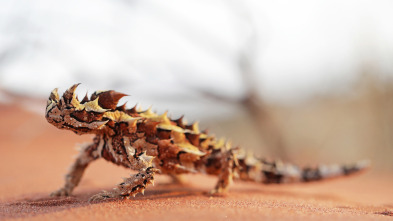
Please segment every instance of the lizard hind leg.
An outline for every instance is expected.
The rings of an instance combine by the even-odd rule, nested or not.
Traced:
[[[142,169],[136,174],[133,175],[129,178],[125,178],[123,182],[119,184],[111,191],[104,191],[91,197],[89,200],[90,203],[103,201],[108,199],[123,198],[130,198],[131,196],[135,197],[136,194],[140,193],[144,194],[144,191],[148,184],[154,184],[154,174],[160,170],[152,167],[147,167],[149,168]]]
[[[220,161],[221,167],[218,176],[218,181],[214,189],[210,191],[210,194],[221,194],[226,193],[229,187],[232,183],[233,181],[234,171],[237,164],[237,161],[234,153],[236,149],[232,149],[228,150],[221,150],[221,154]]]
[[[186,184],[186,180],[184,176],[181,174],[169,174],[169,176],[171,180],[169,184],[181,185],[185,185]]]

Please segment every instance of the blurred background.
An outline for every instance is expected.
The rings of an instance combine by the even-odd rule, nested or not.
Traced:
[[[42,122],[45,105],[45,100],[53,88],[59,87],[61,93],[74,83],[82,83],[77,91],[81,98],[88,91],[113,89],[132,95],[121,100],[131,107],[138,103],[144,110],[150,106],[159,113],[169,110],[170,115],[175,118],[184,114],[189,123],[198,119],[201,128],[209,128],[210,133],[230,138],[234,144],[253,150],[257,155],[281,159],[304,165],[339,162],[346,163],[362,159],[371,159],[375,169],[393,171],[393,2],[389,0],[349,0],[345,1],[285,0],[274,1],[254,0],[170,0],[164,1],[142,0],[64,0],[60,1],[40,0],[0,0],[0,111],[16,106],[38,113]],[[18,130],[35,134],[22,128]]]

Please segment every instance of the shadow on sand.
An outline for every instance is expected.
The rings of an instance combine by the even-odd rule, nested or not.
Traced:
[[[37,193],[9,202],[0,202],[0,218],[17,218],[30,217],[42,214],[52,213],[68,209],[91,206],[92,205],[117,201],[120,199],[113,199],[91,204],[87,200],[92,196],[102,190],[98,190],[85,192],[66,197],[49,197],[47,193]],[[173,185],[165,185],[160,188],[146,190],[145,195],[139,194],[133,199],[138,201],[143,200],[150,200],[168,198],[174,198],[190,196],[202,196],[207,195],[207,192],[202,190],[185,186]]]

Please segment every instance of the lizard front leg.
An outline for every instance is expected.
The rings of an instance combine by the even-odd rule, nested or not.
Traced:
[[[128,198],[132,196],[134,197],[138,193],[144,194],[144,191],[149,183],[154,185],[154,174],[160,170],[152,167],[149,167],[145,169],[141,169],[138,173],[133,175],[129,178],[124,178],[124,182],[121,183],[115,188],[111,191],[104,191],[91,197],[88,202],[99,202],[107,199],[122,198]]]
[[[98,154],[94,154],[94,152],[97,148],[98,144],[97,143],[93,143],[81,148],[81,150],[77,158],[73,164],[72,165],[69,171],[65,177],[65,183],[63,187],[58,190],[51,193],[50,196],[70,196],[73,190],[79,183],[81,179],[83,174],[89,163],[93,161],[99,157]]]
[[[154,157],[146,155],[146,152],[138,153],[135,148],[131,146],[131,143],[128,137],[123,137],[123,144],[126,151],[127,157],[130,163],[130,169],[136,170],[140,171],[138,173],[133,175],[129,178],[124,178],[124,182],[118,184],[116,188],[109,192],[105,191],[102,192],[93,196],[89,199],[89,202],[96,202],[101,201],[112,198],[123,198],[133,196],[140,192],[144,193],[144,191],[148,184],[154,184],[154,173],[160,171],[152,166],[152,161]]]

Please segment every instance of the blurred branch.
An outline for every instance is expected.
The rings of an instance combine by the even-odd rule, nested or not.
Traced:
[[[248,24],[250,29],[249,35],[245,37],[244,42],[237,55],[237,64],[239,68],[239,74],[241,75],[243,83],[245,89],[245,93],[243,97],[239,99],[232,98],[214,93],[205,89],[198,88],[194,89],[207,97],[222,102],[229,103],[243,107],[247,112],[259,134],[260,142],[265,144],[271,149],[272,153],[287,161],[288,157],[281,131],[278,127],[261,96],[259,94],[260,84],[258,83],[256,65],[256,52],[258,41],[256,28],[243,5],[236,4],[238,1],[234,0],[230,5],[231,9],[238,18],[244,20],[244,24]],[[239,26],[238,30],[242,30]]]
[[[234,13],[239,19],[249,26],[249,34],[245,38],[243,46],[240,49],[237,60],[238,60],[239,72],[243,80],[244,87],[246,91],[244,97],[241,101],[241,105],[246,109],[249,114],[249,117],[253,119],[254,126],[260,134],[260,138],[262,138],[262,142],[266,143],[268,147],[272,149],[273,153],[284,159],[288,159],[287,154],[283,140],[282,133],[277,126],[259,92],[260,86],[258,79],[258,71],[256,67],[256,62],[258,43],[258,35],[256,27],[246,8],[240,0],[231,0],[229,5]],[[238,27],[238,32],[239,34],[242,28]]]
[[[238,0],[228,1],[229,10],[233,13],[235,28],[237,33],[242,44],[236,56],[237,64],[243,83],[245,90],[245,94],[242,98],[238,99],[220,95],[202,88],[195,88],[193,89],[208,98],[231,104],[242,106],[247,112],[260,136],[260,142],[266,144],[274,154],[284,159],[288,159],[280,130],[275,122],[258,92],[260,88],[257,77],[256,62],[256,55],[258,43],[258,39],[256,27],[244,5],[244,3]],[[192,28],[182,20],[175,19],[172,14],[167,12],[162,8],[154,6],[155,12],[177,30],[202,48],[221,56],[227,56],[228,51],[219,39],[200,28],[193,26]],[[243,28],[249,28],[249,32],[245,32]]]

